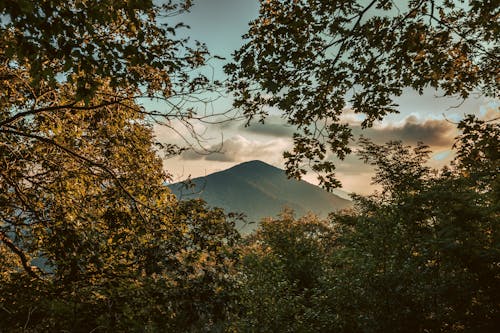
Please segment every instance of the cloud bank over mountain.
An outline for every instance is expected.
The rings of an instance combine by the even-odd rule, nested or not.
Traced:
[[[186,151],[180,157],[185,160],[200,160],[226,162],[241,162],[251,160],[274,160],[276,163],[280,158],[275,159],[276,155],[280,157],[282,152],[291,146],[288,140],[281,138],[277,138],[269,140],[262,140],[248,139],[241,135],[238,134],[226,140],[225,140],[220,144],[213,145],[207,148],[213,153],[207,154],[200,154],[192,150]]]

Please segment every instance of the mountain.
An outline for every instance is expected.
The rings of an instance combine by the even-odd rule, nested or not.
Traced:
[[[247,221],[258,222],[262,217],[275,216],[285,207],[292,208],[298,216],[304,215],[308,212],[312,212],[324,217],[330,212],[351,206],[351,202],[304,181],[288,179],[284,171],[261,161],[250,161],[235,166],[229,169],[191,180],[191,187],[187,189],[185,183],[176,183],[169,186],[173,193],[180,199],[202,198],[211,206],[224,208],[228,212],[243,212],[247,217]],[[249,232],[256,227],[254,223],[253,225],[243,228],[242,232]]]

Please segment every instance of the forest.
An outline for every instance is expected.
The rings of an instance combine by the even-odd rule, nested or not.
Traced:
[[[500,127],[498,114],[500,9],[496,0],[371,0],[260,0],[259,16],[249,24],[244,44],[224,66],[225,80],[214,80],[205,70],[216,57],[204,44],[184,36],[189,30],[182,21],[197,1],[183,0],[39,0],[0,0],[0,332],[477,332],[497,332],[500,322]],[[335,173],[338,161],[353,153],[376,170],[372,181],[381,189],[370,195],[353,195],[354,206],[321,219],[313,214],[298,217],[291,209],[262,220],[254,233],[242,236],[234,226],[246,217],[209,206],[201,200],[178,200],[166,186],[172,177],[163,165],[163,158],[180,154],[187,148],[175,143],[160,143],[155,139],[154,126],[193,128],[195,122],[220,122],[219,117],[264,123],[271,110],[278,111],[295,130],[292,149],[283,152],[288,177],[299,178],[312,171],[327,191],[342,185]],[[395,140],[380,145],[365,137],[355,140],[351,127],[340,118],[348,107],[365,117],[362,126],[366,129],[399,109],[394,99],[409,88],[421,93],[428,88],[465,99],[476,93],[496,100],[496,117],[487,120],[470,113],[454,124],[459,133],[454,140],[452,162],[438,170],[428,165],[432,150],[424,142],[413,146]],[[193,105],[213,93],[231,95],[236,113],[202,114]],[[149,109],[145,100],[159,102],[164,108]]]

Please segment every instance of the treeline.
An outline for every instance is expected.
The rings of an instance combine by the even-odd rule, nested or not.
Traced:
[[[136,207],[135,199],[113,197],[119,190],[111,185],[93,184],[97,176],[75,173],[71,164],[49,179],[55,191],[38,198],[46,221],[12,212],[18,219],[10,228],[26,228],[14,238],[27,258],[38,260],[38,267],[17,253],[14,245],[4,242],[0,248],[0,327],[2,332],[290,332],[495,332],[500,323],[499,242],[499,124],[468,117],[458,125],[462,133],[455,143],[456,157],[452,165],[437,172],[426,166],[430,151],[423,145],[412,148],[393,141],[381,147],[362,138],[360,156],[376,168],[375,182],[382,186],[375,195],[355,197],[356,209],[333,214],[325,221],[311,215],[296,219],[289,210],[277,217],[264,220],[254,234],[241,239],[234,228],[234,219],[217,209],[209,209],[200,201],[177,202],[164,187],[145,188],[135,172],[124,173],[120,180],[134,196],[148,202],[156,210]]]

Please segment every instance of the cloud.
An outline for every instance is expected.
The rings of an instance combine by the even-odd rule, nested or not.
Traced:
[[[393,140],[402,140],[404,143],[413,145],[418,142],[422,142],[432,147],[448,148],[452,146],[453,140],[457,133],[456,126],[445,120],[429,119],[421,120],[412,115],[407,117],[400,122],[396,123],[391,123],[384,125],[374,126],[373,128],[363,129],[358,125],[353,126],[353,133],[357,136],[362,135],[378,143],[384,143]]]
[[[344,189],[348,192],[357,194],[366,195],[372,194],[376,190],[380,190],[381,186],[377,184],[373,184],[372,178],[374,173],[370,172],[360,173],[355,175],[353,174],[346,174],[339,172],[337,175],[340,180],[342,181],[342,185]]]
[[[493,100],[481,106],[480,114],[480,118],[487,121],[490,120],[494,119],[499,117],[500,113],[500,100]]]
[[[346,110],[341,117],[341,121],[349,123],[356,139],[360,135],[370,138],[377,143],[381,144],[393,140],[401,140],[407,144],[413,145],[420,141],[432,147],[447,148],[451,147],[453,140],[457,133],[456,126],[444,119],[432,119],[434,118],[421,119],[414,115],[410,115],[403,119],[397,122],[382,122],[371,128],[361,129],[361,123],[364,118],[363,115],[357,114],[350,110]],[[269,116],[264,124],[254,123],[247,127],[241,124],[237,127],[237,131],[245,136],[245,133],[269,136],[279,138],[291,138],[293,134],[296,130],[293,126],[287,125],[285,120],[277,116]]]
[[[282,118],[271,115],[264,125],[254,124],[250,127],[245,128],[242,123],[237,123],[227,127],[226,135],[230,133],[230,137],[222,142],[218,141],[207,148],[216,152],[209,154],[199,154],[193,151],[185,151],[176,161],[172,161],[169,167],[173,170],[183,174],[185,169],[194,176],[198,176],[225,169],[239,163],[250,160],[258,159],[282,168],[284,164],[282,152],[291,149],[293,128],[285,126],[285,122]],[[431,116],[424,117],[415,115],[409,115],[402,119],[377,123],[371,128],[362,130],[360,125],[363,117],[351,112],[342,121],[348,122],[353,129],[353,134],[357,137],[362,134],[380,145],[392,140],[401,140],[408,145],[414,145],[419,141],[425,142],[434,151],[428,165],[434,168],[440,168],[451,160],[454,155],[450,150],[454,138],[458,133],[455,125],[444,119],[437,119]],[[378,186],[371,184],[374,168],[362,162],[354,152],[341,162],[330,155],[337,168],[335,172],[339,180],[341,180],[345,190],[365,194],[372,192]],[[317,183],[315,172],[309,172],[305,179],[313,183]],[[483,116],[492,116],[493,112],[491,107],[483,112]],[[356,142],[352,142],[352,148],[356,151]]]
[[[236,135],[226,140],[220,145],[215,145],[209,148],[209,150],[214,152],[207,154],[202,154],[192,151],[187,151],[182,154],[182,159],[187,160],[201,160],[223,162],[240,162],[257,159],[267,161],[271,163],[278,163],[282,158],[282,152],[290,148],[290,141],[288,140],[278,138],[266,141],[254,140],[248,139],[240,135]]]

